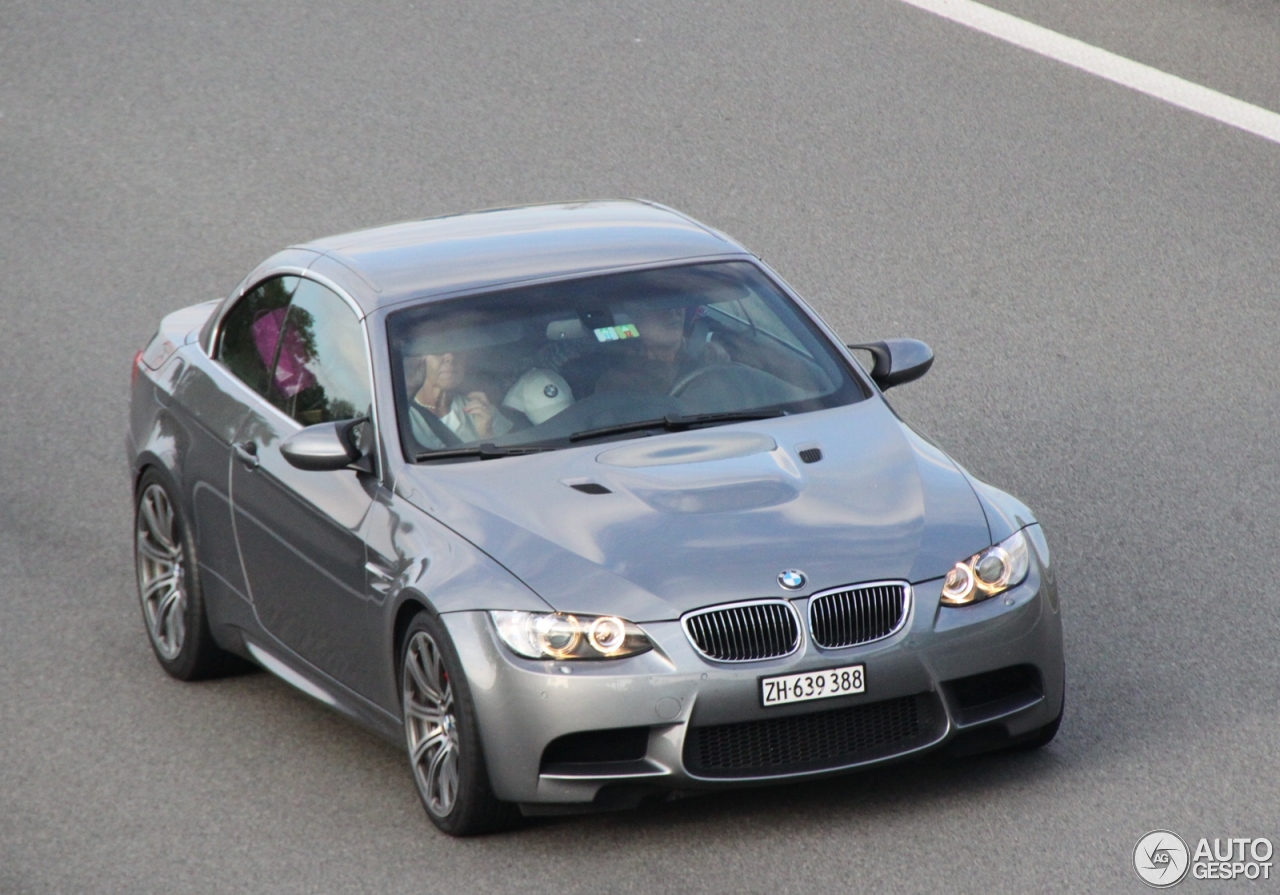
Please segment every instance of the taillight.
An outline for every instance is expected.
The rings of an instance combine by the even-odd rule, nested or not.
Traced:
[[[131,387],[136,384],[139,368],[144,350],[140,349],[134,355],[131,367]]]

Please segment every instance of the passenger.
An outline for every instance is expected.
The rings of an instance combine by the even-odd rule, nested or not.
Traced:
[[[441,354],[428,354],[406,360],[417,360],[416,368],[405,373],[412,391],[414,379],[421,375],[421,384],[411,398],[409,415],[414,436],[422,446],[434,449],[475,442],[504,435],[512,430],[512,422],[500,413],[483,391],[473,390],[464,395],[459,392],[467,373],[465,354],[449,352]]]
[[[670,393],[673,386],[692,371],[712,364],[729,362],[730,358],[723,346],[710,341],[691,343],[686,333],[684,307],[656,307],[636,304],[622,308],[635,327],[639,337],[634,344],[620,346],[626,353],[619,363],[602,374],[596,385],[596,392],[626,390],[665,395]]]

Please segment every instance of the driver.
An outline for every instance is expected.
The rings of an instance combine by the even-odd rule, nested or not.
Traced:
[[[626,390],[665,395],[670,393],[672,387],[690,372],[712,364],[729,362],[730,358],[723,346],[707,338],[702,341],[691,340],[686,332],[684,307],[655,307],[649,304],[625,305],[620,311],[631,319],[639,335],[635,343],[625,345],[626,354],[620,363],[605,371],[597,382],[596,392]]]
[[[467,372],[465,355],[458,352],[418,355],[415,365],[405,372],[411,390],[416,377],[421,376],[421,384],[411,398],[409,415],[415,439],[425,447],[437,449],[505,435],[512,429],[512,422],[500,413],[483,391],[476,390],[463,394],[459,392]]]

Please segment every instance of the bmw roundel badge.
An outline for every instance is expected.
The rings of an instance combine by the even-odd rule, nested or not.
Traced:
[[[805,575],[801,571],[795,570],[785,570],[778,575],[778,583],[784,588],[790,590],[796,590],[804,586],[807,580]]]
[[[554,398],[558,396],[559,392],[558,387],[553,384],[547,384],[542,391],[547,398]]]

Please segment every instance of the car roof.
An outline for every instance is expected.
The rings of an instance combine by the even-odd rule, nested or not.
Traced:
[[[749,253],[733,240],[671,209],[638,199],[523,206],[447,216],[368,229],[319,239],[280,253],[297,257],[298,251],[320,255],[309,266],[312,271],[326,276],[348,291],[367,313],[399,302],[445,296],[503,284],[669,262]]]

